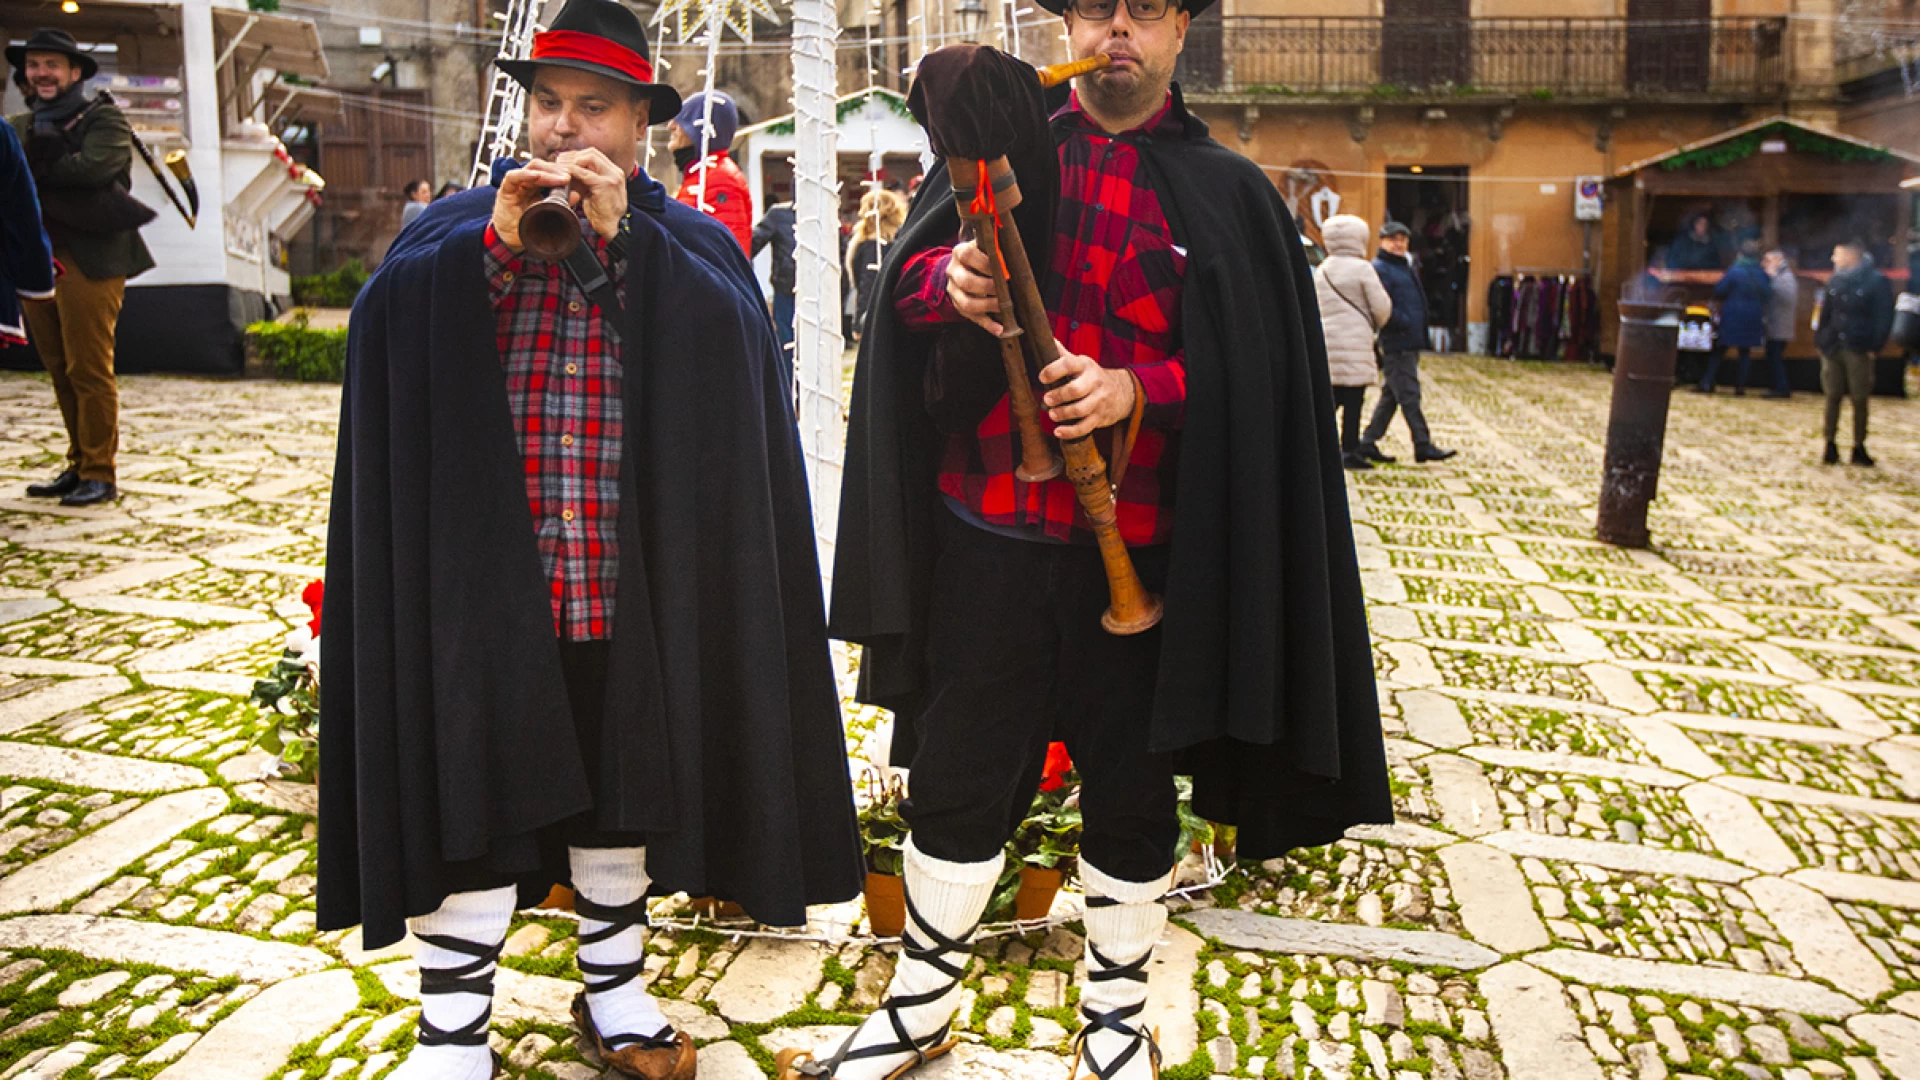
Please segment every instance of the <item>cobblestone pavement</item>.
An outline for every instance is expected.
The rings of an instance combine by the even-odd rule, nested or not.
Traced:
[[[1654,552],[1615,551],[1589,539],[1608,398],[1604,376],[1489,362],[1431,363],[1429,405],[1439,438],[1466,451],[1447,466],[1379,468],[1352,482],[1401,824],[1235,873],[1211,898],[1180,909],[1153,973],[1153,1008],[1172,1076],[1355,1080],[1880,1080],[1920,1080],[1920,496],[1920,404],[1874,402],[1878,471],[1816,465],[1816,403],[1676,397]],[[109,509],[63,511],[13,494],[57,468],[62,438],[44,380],[0,375],[0,1078],[378,1078],[410,1043],[418,980],[404,949],[365,954],[354,935],[314,931],[312,790],[261,779],[249,682],[271,664],[319,566],[337,390],[264,384],[126,379],[123,501]],[[890,961],[862,943],[742,939],[722,928],[659,934],[647,973],[676,1020],[701,1042],[702,1080],[752,1080],[782,1047],[829,1040],[875,1003]],[[1081,946],[1071,921],[1049,933],[982,943],[960,1013],[966,1045],[927,1076],[1065,1078]],[[539,911],[516,921],[496,1011],[497,1042],[516,1077],[597,1077],[567,1028],[575,932],[568,916]],[[858,924],[858,904],[818,912],[816,932]],[[849,743],[861,749],[877,737],[875,715],[856,710]]]

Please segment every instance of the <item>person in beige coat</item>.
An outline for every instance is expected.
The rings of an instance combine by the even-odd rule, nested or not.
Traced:
[[[1367,469],[1373,467],[1359,452],[1360,430],[1365,387],[1377,381],[1376,335],[1392,315],[1391,301],[1366,253],[1372,234],[1368,223],[1355,215],[1335,215],[1320,228],[1328,256],[1313,273],[1326,343],[1335,408],[1339,415],[1343,461],[1348,469]]]

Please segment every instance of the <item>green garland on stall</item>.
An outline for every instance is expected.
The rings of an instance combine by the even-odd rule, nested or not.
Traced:
[[[1763,143],[1776,138],[1783,139],[1793,150],[1817,155],[1842,164],[1868,163],[1875,164],[1892,160],[1894,155],[1886,150],[1832,138],[1793,125],[1774,124],[1725,141],[1676,155],[1659,163],[1664,172],[1691,169],[1708,170],[1726,168],[1759,153]]]
[[[888,93],[875,90],[863,96],[850,97],[838,103],[836,109],[836,122],[844,122],[852,115],[857,112],[870,100],[880,100],[897,116],[912,120],[912,115],[904,99]],[[790,135],[796,131],[794,120],[789,118],[765,127],[766,133],[774,135]]]

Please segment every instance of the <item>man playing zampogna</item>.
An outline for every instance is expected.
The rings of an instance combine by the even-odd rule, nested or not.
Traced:
[[[1178,839],[1175,774],[1192,774],[1198,812],[1237,825],[1242,859],[1334,840],[1351,824],[1392,819],[1374,681],[1317,306],[1292,216],[1258,168],[1212,141],[1170,81],[1187,29],[1210,0],[1041,0],[1064,17],[1074,59],[1105,53],[1112,65],[1083,79],[1047,123],[1034,73],[982,49],[956,62],[998,71],[1009,98],[985,101],[977,84],[947,97],[973,132],[1010,118],[1007,155],[1024,200],[1014,210],[1060,353],[1032,375],[1051,436],[1098,440],[1140,421],[1116,496],[1118,530],[1147,589],[1165,596],[1160,625],[1125,636],[1102,629],[1110,585],[1073,483],[1021,478],[1022,449],[994,336],[1002,329],[991,255],[962,235],[948,171],[933,168],[885,264],[856,374],[830,624],[833,635],[865,645],[860,698],[896,710],[895,763],[910,766],[905,872],[909,922],[894,979],[879,1010],[830,1055],[790,1058],[784,1075],[889,1080],[952,1048],[949,1027],[970,943],[1000,872],[1003,845],[1030,805],[1049,739],[1064,739],[1080,771],[1087,947],[1075,1076],[1144,1080],[1158,1074],[1159,1052],[1145,1023],[1146,966],[1161,935]],[[939,149],[931,76],[948,68],[926,58],[909,102]]]
[[[417,1046],[393,1076],[405,1080],[484,1080],[500,1069],[487,1047],[493,974],[513,911],[570,880],[581,920],[575,1024],[618,1074],[652,1080],[692,1080],[696,1053],[641,983],[648,892],[686,892],[735,900],[762,923],[803,925],[806,905],[846,900],[859,890],[859,855],[804,474],[777,343],[741,248],[717,222],[674,201],[637,166],[637,146],[653,118],[673,115],[679,95],[654,82],[638,17],[609,0],[570,0],[524,60],[499,63],[529,90],[529,163],[495,171],[495,184],[433,203],[399,238],[354,311],[328,547],[318,902],[321,927],[362,925],[369,948],[397,941],[409,927],[418,940],[423,998]],[[562,263],[534,258],[523,243],[522,214],[562,187],[580,215],[581,246]]]

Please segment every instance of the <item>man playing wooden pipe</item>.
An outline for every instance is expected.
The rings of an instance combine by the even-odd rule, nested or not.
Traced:
[[[973,133],[1030,111],[1039,136],[1005,135],[1023,202],[1014,211],[1060,349],[1038,369],[1043,423],[1062,440],[1090,434],[1107,457],[1126,456],[1119,432],[1141,422],[1117,495],[1119,531],[1147,588],[1165,598],[1159,625],[1124,637],[1102,629],[1109,584],[1074,487],[1063,477],[1027,483],[995,336],[1009,317],[996,302],[993,255],[962,234],[949,170],[933,168],[882,272],[882,295],[893,299],[868,325],[856,375],[829,631],[865,646],[860,696],[896,711],[895,763],[909,765],[908,932],[887,1000],[830,1058],[789,1061],[788,1073],[885,1080],[943,1052],[968,949],[1002,866],[1002,846],[1030,805],[1049,739],[1064,739],[1080,772],[1087,948],[1075,1077],[1151,1080],[1161,1064],[1145,1009],[1147,964],[1166,924],[1163,905],[1177,859],[1176,774],[1193,775],[1198,812],[1239,826],[1239,857],[1258,859],[1338,839],[1351,824],[1392,820],[1368,635],[1313,287],[1288,208],[1258,168],[1212,141],[1170,81],[1190,23],[1211,0],[1040,0],[1064,17],[1074,59],[1105,53],[1111,65],[1082,79],[1048,120],[1032,75],[935,84],[952,69],[1017,64],[988,50],[922,59],[912,102],[938,154],[973,159],[942,132],[939,109]]]
[[[404,232],[355,306],[328,546],[318,924],[329,929],[362,924],[365,946],[378,949],[413,930],[423,982],[418,1044],[393,1076],[402,1080],[484,1080],[500,1070],[487,1045],[493,974],[513,912],[570,880],[581,920],[574,1022],[618,1074],[656,1080],[692,1080],[694,1045],[669,1023],[641,980],[648,894],[682,891],[734,900],[765,924],[804,925],[806,905],[847,900],[859,890],[859,854],[804,473],[780,351],[742,249],[718,222],[673,200],[637,166],[636,147],[652,119],[673,116],[679,95],[652,81],[643,28],[628,7],[605,0],[570,0],[523,60],[500,65],[528,89],[530,162],[497,169],[494,184],[435,202]],[[569,189],[583,241],[563,263],[536,259],[522,243],[521,216],[555,188]]]

